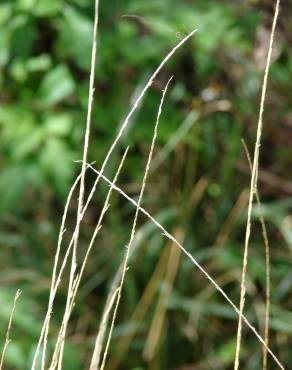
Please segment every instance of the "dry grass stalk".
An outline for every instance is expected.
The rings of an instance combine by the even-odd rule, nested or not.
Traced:
[[[119,290],[119,288],[115,288],[117,289],[113,291],[113,293],[109,295],[109,300],[107,300],[105,308],[102,317],[98,333],[95,344],[93,355],[91,361],[89,370],[93,369],[98,368],[100,360],[100,356],[102,348],[103,340],[106,330],[109,319],[110,314],[113,308],[116,297]]]
[[[130,320],[129,324],[132,328],[119,342],[117,346],[117,350],[114,357],[110,359],[107,366],[109,370],[113,370],[117,369],[120,363],[122,357],[127,350],[130,344],[137,329],[138,325],[143,319],[148,309],[156,291],[158,283],[161,279],[164,272],[165,271],[170,250],[168,248],[164,248],[160,256],[159,260],[153,273],[149,280],[146,288]],[[203,177],[197,182],[197,183],[191,194],[188,206],[188,210],[187,213],[195,208],[196,208],[204,193],[209,183],[209,181]],[[152,169],[153,161],[151,167]]]
[[[232,208],[222,226],[214,243],[214,245],[218,247],[222,246],[226,243],[231,232],[234,226],[248,203],[249,196],[247,191],[246,189],[242,191],[236,202]]]
[[[49,330],[50,318],[52,313],[53,303],[55,296],[54,292],[55,290],[57,274],[57,269],[61,248],[62,241],[65,230],[65,226],[69,207],[73,194],[81,178],[81,174],[79,174],[72,186],[68,194],[63,214],[62,219],[61,225],[59,233],[57,247],[54,260],[54,265],[53,270],[50,290],[49,301],[46,315],[41,332],[34,356],[32,364],[32,370],[35,369],[42,342],[44,343],[43,345],[42,366],[42,370],[44,370],[45,366],[45,358],[46,354],[47,338]]]
[[[99,369],[100,358],[105,334],[107,327],[109,316],[112,310],[119,287],[122,271],[122,265],[121,265],[115,276],[111,286],[111,288],[106,301],[101,320],[98,332],[96,337],[94,349],[89,369],[92,370]]]
[[[233,302],[225,292],[193,256],[193,255],[184,248],[161,224],[142,207],[138,205],[136,201],[126,194],[122,189],[115,185],[114,184],[113,189],[120,193],[120,194],[137,208],[160,230],[165,237],[174,242],[191,261],[211,283],[230,305],[233,308],[237,315],[241,317],[243,321],[255,335],[261,344],[265,347],[267,351],[273,359],[280,369],[285,370],[285,369],[281,362],[271,349],[267,346],[264,340],[253,325],[249,321],[246,317]],[[100,175],[103,180],[109,184],[112,184],[112,181],[108,179],[105,175]],[[99,175],[101,173],[89,164],[86,165]]]
[[[236,347],[234,366],[234,370],[238,370],[239,366],[239,357],[241,344],[242,328],[242,314],[244,309],[246,290],[246,275],[248,259],[248,254],[251,226],[251,217],[254,195],[256,191],[258,174],[259,160],[259,153],[260,149],[263,125],[263,117],[267,88],[268,79],[274,40],[275,30],[277,23],[280,4],[280,0],[277,0],[275,10],[273,21],[268,52],[266,66],[264,75],[260,105],[259,116],[257,127],[257,133],[253,161],[251,178],[250,191],[247,219],[244,250],[241,284],[240,295],[240,314],[238,321],[238,325]]]
[[[169,52],[151,76],[141,93],[140,93],[133,106],[126,118],[104,161],[100,170],[100,174],[102,174],[109,159],[119,140],[130,121],[130,120],[153,81],[166,63],[174,54],[197,30],[195,29],[185,37]],[[67,262],[69,254],[72,248],[72,244],[77,242],[79,231],[79,225],[82,220],[95,191],[101,175],[98,176],[84,206],[79,209],[80,213],[80,217],[77,217],[77,223],[63,262],[62,267],[61,267],[53,290],[50,294],[51,306],[52,306],[55,295],[60,282],[61,277]],[[33,360],[32,369],[33,370],[35,369],[37,358],[40,350],[40,346],[43,339],[46,328],[49,324],[51,312],[51,309],[48,309],[44,321],[44,327],[41,332],[39,342],[37,346],[37,350]],[[72,286],[74,279],[74,275],[76,268],[74,264],[74,257],[72,260],[70,276],[71,284]],[[90,90],[89,99],[88,103],[90,112],[92,108],[92,99],[94,91],[93,86]],[[95,13],[96,25],[97,27],[98,14],[97,10],[98,2],[96,0],[96,9]],[[89,121],[87,121],[88,125],[87,126],[86,135],[89,139],[90,128]],[[94,71],[91,70],[91,82],[90,87],[94,79]],[[94,37],[92,55],[95,55],[95,39]],[[69,309],[69,299],[66,305],[67,313]],[[86,144],[88,139],[85,139],[85,148],[86,152],[88,144]],[[82,194],[84,192],[84,182],[79,189],[83,188]],[[81,178],[84,173],[83,169],[81,172]],[[79,199],[83,199],[83,194]],[[86,161],[82,162],[86,164]],[[68,297],[70,294],[68,291]]]
[[[144,357],[148,362],[152,360],[155,354],[161,334],[166,314],[167,306],[175,280],[178,271],[181,254],[181,250],[179,249],[171,242],[169,248],[170,246],[170,253],[167,265],[167,267],[164,279],[162,283],[162,288],[151,325],[146,342],[143,354]],[[182,240],[184,239],[185,234],[182,230],[178,229],[174,234],[177,239]]]
[[[70,275],[69,291],[73,280],[76,267],[76,251],[78,239],[80,223],[82,219],[82,209],[84,194],[84,185],[86,166],[82,165],[81,173],[76,181],[73,185],[68,196],[62,220],[62,223],[59,235],[57,250],[56,252],[51,285],[48,309],[46,315],[32,364],[32,369],[35,369],[42,341],[44,342],[41,369],[45,370],[45,362],[47,339],[49,328],[50,318],[52,310],[53,301],[55,296],[56,276],[57,267],[62,239],[64,231],[66,217],[69,204],[72,194],[79,180],[80,180],[80,185],[78,202],[77,219],[76,226],[73,237],[74,242],[73,254]],[[90,131],[92,106],[94,91],[94,82],[96,59],[96,41],[98,21],[98,12],[99,0],[96,0],[95,7],[95,16],[93,34],[92,56],[89,89],[88,107],[87,114],[86,127],[83,151],[83,161],[87,159]],[[68,310],[68,300],[66,306],[66,310]]]
[[[266,300],[265,312],[264,335],[264,339],[267,345],[269,344],[269,325],[270,303],[270,248],[267,231],[265,220],[264,220],[260,197],[258,189],[257,188],[255,194],[257,203],[259,210],[259,217],[261,225],[265,249],[265,271],[266,281],[265,302]],[[242,143],[246,154],[251,172],[252,170],[252,163],[249,151],[247,146],[244,140],[242,138]],[[263,347],[263,370],[267,370],[267,351],[265,347]]]
[[[135,237],[136,231],[137,222],[139,213],[139,208],[137,207],[136,209],[129,242],[126,248],[126,252],[122,272],[121,280],[118,291],[112,319],[108,338],[105,349],[103,359],[101,365],[101,370],[103,370],[105,366],[108,351],[112,335],[113,330],[115,323],[121,297],[122,290],[128,265],[131,247]],[[159,107],[156,121],[150,150],[142,182],[142,184],[138,200],[138,206],[141,204],[145,189],[148,175],[153,154],[157,136],[157,131],[160,118],[162,112],[162,108],[165,98],[168,87],[171,81],[172,76],[167,83],[163,92]]]
[[[56,280],[57,269],[61,248],[62,241],[65,230],[66,221],[69,207],[72,196],[77,185],[81,177],[81,173],[76,179],[71,188],[67,197],[67,198],[63,214],[62,219],[61,225],[58,238],[57,249],[55,255],[54,264],[51,283],[49,300],[48,309],[48,319],[45,326],[44,324],[42,329],[43,335],[43,341],[42,358],[42,362],[41,369],[44,370],[45,368],[46,352],[48,332],[49,332],[50,319],[52,311],[53,301],[54,299],[53,292]],[[42,334],[40,337],[34,357],[36,362],[39,353],[42,340]]]
[[[6,351],[8,346],[10,342],[10,334],[13,318],[17,302],[17,301],[21,294],[21,291],[19,290],[18,289],[15,295],[13,304],[11,312],[9,319],[8,326],[7,328],[5,341],[1,356],[0,365],[0,370],[2,370],[3,365]]]
[[[94,80],[95,76],[96,56],[96,42],[98,25],[99,15],[99,0],[95,0],[94,19],[93,34],[92,43],[91,64],[89,86],[89,92],[87,112],[86,126],[84,142],[83,149],[83,160],[82,164],[79,194],[77,212],[77,216],[75,233],[72,257],[68,290],[65,313],[65,316],[69,315],[70,307],[70,303],[69,298],[71,294],[72,286],[75,276],[77,265],[77,248],[79,233],[80,226],[82,218],[83,203],[85,188],[85,171],[86,167],[84,162],[88,161],[87,160],[90,134],[91,123],[92,109],[94,93]],[[60,359],[60,364],[62,361],[63,354],[64,348],[64,339],[61,344]],[[65,325],[64,330],[64,337],[65,337],[67,325]],[[61,366],[58,366],[58,369],[61,370]]]
[[[36,351],[34,356],[32,365],[31,369],[34,370],[36,366],[37,359],[40,349],[41,344],[44,339],[45,331],[48,330],[50,318],[51,317],[53,302],[55,298],[64,270],[67,264],[68,259],[74,243],[76,232],[76,228],[75,230],[69,244],[64,257],[58,275],[55,270],[55,266],[57,266],[59,254],[60,252],[58,246],[56,251],[55,260],[53,274],[54,278],[51,279],[56,283],[51,285],[49,303],[46,315],[43,324]],[[69,193],[64,211],[62,225],[60,229],[58,245],[61,244],[63,235],[65,231],[64,224],[63,226],[63,221],[65,221],[68,208],[73,192],[76,187],[79,180],[80,180],[81,174],[80,174],[73,185]],[[83,217],[87,207],[83,207],[82,217]]]
[[[117,180],[122,168],[128,152],[128,147],[123,156],[117,171],[114,178],[113,183],[110,187],[108,192],[96,226],[88,247],[80,269],[75,278],[72,287],[71,293],[69,298],[70,308],[67,312],[65,311],[61,327],[59,331],[58,337],[53,356],[52,362],[49,368],[52,370],[56,368],[56,366],[61,367],[61,360],[59,356],[61,348],[61,344],[65,341],[65,328],[67,327],[69,319],[73,309],[75,301],[82,277],[90,254],[99,231],[100,231],[105,214],[109,208],[109,203],[113,188]]]
[[[154,80],[164,66],[171,58],[180,47],[190,39],[197,31],[197,29],[194,29],[182,39],[179,43],[175,45],[162,61],[150,77],[145,86],[140,93],[137,98],[131,109],[120,128],[118,133],[111,146],[104,160],[100,170],[97,178],[93,186],[89,195],[86,203],[84,207],[86,209],[92,197],[95,192],[96,188],[101,176],[104,172],[104,170],[112,153],[116,147],[118,143],[129,123],[133,115],[139,106],[144,96],[152,84]]]
[[[136,308],[129,321],[129,326],[132,328],[120,340],[117,346],[115,356],[109,360],[107,367],[110,370],[114,370],[118,368],[121,360],[123,356],[126,352],[135,334],[138,327],[139,323],[141,323],[154,297],[160,282],[162,278],[165,271],[166,265],[169,258],[170,248],[163,248],[162,252],[157,263],[153,273],[148,281],[147,285],[139,302]]]
[[[69,192],[63,214],[61,227],[59,233],[58,244],[55,256],[52,281],[50,291],[49,302],[46,314],[41,331],[39,339],[35,353],[33,359],[31,370],[35,370],[42,342],[46,345],[49,328],[49,325],[52,312],[53,304],[60,282],[70,254],[72,250],[76,228],[71,239],[69,245],[67,249],[60,268],[57,275],[57,267],[59,259],[60,250],[64,232],[65,232],[65,224],[67,216],[68,210],[72,196],[77,185],[81,177],[80,173],[72,186]],[[42,357],[42,370],[44,370],[45,366],[45,352]],[[83,216],[86,210],[84,206],[83,211]]]

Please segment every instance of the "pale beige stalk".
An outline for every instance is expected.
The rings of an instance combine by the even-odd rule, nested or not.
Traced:
[[[240,295],[240,314],[238,321],[236,348],[234,364],[234,370],[238,370],[239,366],[239,357],[241,344],[242,330],[242,315],[245,303],[246,287],[246,275],[248,259],[248,254],[251,226],[251,218],[254,195],[256,191],[257,185],[259,161],[259,153],[260,149],[263,125],[263,117],[265,101],[266,97],[267,85],[271,60],[274,38],[278,17],[280,4],[280,0],[277,0],[275,10],[272,27],[268,52],[266,66],[264,75],[260,105],[259,116],[257,127],[257,133],[255,146],[250,187],[250,194],[249,199],[247,219],[244,250]]]
[[[98,367],[100,359],[100,356],[102,348],[103,340],[110,314],[114,305],[115,300],[118,292],[119,291],[119,287],[110,294],[106,303],[105,309],[104,309],[97,337],[96,338],[94,350],[90,366],[90,370]]]
[[[66,328],[72,312],[77,294],[84,271],[91,251],[99,231],[100,231],[105,214],[109,208],[109,203],[113,188],[113,186],[116,182],[121,171],[128,152],[128,147],[124,153],[114,178],[113,183],[108,191],[105,202],[102,209],[96,226],[88,247],[80,269],[76,275],[73,283],[71,293],[69,299],[70,306],[70,310],[64,313],[62,324],[59,332],[53,356],[52,362],[50,366],[51,370],[55,369],[58,364],[58,368],[61,366],[60,362],[61,360],[59,355],[61,349],[61,345],[64,341],[65,333],[65,328]]]
[[[154,72],[150,77],[147,83],[144,88],[139,95],[120,129],[118,134],[111,147],[105,159],[101,168],[100,173],[102,174],[108,161],[111,154],[116,146],[124,131],[129,123],[131,118],[138,107],[145,94],[151,85],[155,78],[167,62],[174,54],[188,39],[192,37],[197,30],[196,29],[191,32],[178,43],[166,56]],[[98,183],[100,178],[99,174],[98,176],[87,199],[86,203],[82,209],[78,224],[75,228],[73,235],[68,248],[56,282],[51,299],[54,300],[55,295],[61,279],[61,277],[67,262],[69,254],[72,248],[72,244],[77,240],[77,236],[79,232],[79,225],[82,220],[90,202],[95,192]],[[50,313],[48,309],[44,321],[44,325],[47,325],[50,319]],[[40,343],[37,348],[39,353],[40,344],[43,339],[44,333],[42,332],[40,336]],[[35,370],[36,363],[36,359],[34,358],[32,366],[32,370]],[[71,272],[75,270],[74,264],[72,264]],[[72,273],[71,274],[71,286],[73,281]],[[89,100],[89,102],[93,100]],[[69,309],[67,306],[67,310]],[[93,95],[93,89],[92,92]]]
[[[2,370],[3,365],[7,348],[10,342],[10,334],[13,318],[17,302],[18,299],[21,293],[20,289],[19,291],[18,289],[15,295],[13,304],[11,312],[9,319],[8,326],[7,328],[5,341],[1,356],[0,365],[0,370]]]
[[[141,298],[137,305],[137,306],[129,321],[129,325],[132,329],[127,332],[119,341],[115,355],[108,361],[107,368],[110,370],[114,370],[118,368],[120,364],[121,360],[128,348],[134,336],[138,326],[138,324],[142,322],[144,317],[147,312],[152,301],[153,300],[158,287],[166,268],[167,261],[169,258],[169,254],[170,250],[164,247],[157,263],[154,271],[149,280]]]
[[[167,247],[162,250],[159,260],[153,273],[149,280],[141,298],[129,322],[129,326],[134,329],[130,331],[119,340],[115,354],[108,362],[107,366],[109,370],[113,370],[117,369],[123,356],[127,350],[139,324],[143,321],[144,316],[147,312],[162,277],[167,265],[167,261],[169,258],[169,251]],[[209,182],[208,180],[202,177],[197,183],[190,196],[187,213],[195,208],[201,199]],[[150,174],[153,167],[154,156],[150,169]],[[112,295],[110,291],[109,297]],[[118,283],[116,283],[115,288]],[[112,287],[111,291],[113,291]]]
[[[225,292],[193,256],[193,255],[184,248],[164,227],[152,216],[142,207],[138,205],[136,201],[126,194],[122,189],[115,185],[114,184],[113,189],[120,193],[120,194],[137,208],[149,219],[153,222],[153,223],[162,233],[165,237],[174,242],[191,261],[202,273],[211,283],[230,305],[234,310],[238,316],[240,316],[245,323],[254,334],[262,345],[266,348],[268,352],[280,369],[285,370],[284,366],[278,358],[270,348],[266,344],[264,340],[253,325],[249,321],[244,314],[242,314],[237,306],[233,302]],[[101,178],[110,185],[113,182],[103,175],[100,175]],[[99,174],[101,173],[89,164],[86,165],[96,173]]]
[[[110,288],[104,308],[96,339],[93,353],[90,366],[90,370],[99,368],[101,353],[108,322],[109,315],[113,307],[115,297],[117,293],[121,278],[123,265],[123,260],[115,275]],[[144,294],[139,304],[141,310],[139,310],[140,313],[146,308],[147,311],[147,304],[143,298]],[[139,322],[139,312],[137,315],[134,313],[131,321]],[[148,291],[148,287],[154,285],[151,283],[152,279],[151,277],[145,290],[147,291],[146,295],[149,296]],[[127,342],[127,338],[125,336],[123,339],[123,345]],[[133,253],[135,247],[132,247],[131,252]],[[115,358],[111,360],[116,360],[118,356],[114,356]],[[109,368],[111,368],[111,364],[108,364]],[[136,241],[138,239],[136,233]],[[160,260],[160,264],[164,262]],[[160,280],[157,277],[156,281]],[[156,277],[157,274],[154,273]]]
[[[114,304],[119,287],[122,271],[122,264],[116,274],[111,286],[111,288],[106,301],[98,331],[95,342],[94,350],[92,356],[90,365],[89,370],[99,369],[100,359],[104,338],[107,327],[108,320]]]
[[[104,160],[100,170],[97,178],[88,197],[87,201],[85,205],[85,209],[87,207],[94,193],[95,193],[96,187],[112,153],[116,147],[123,133],[127,127],[133,115],[137,109],[144,96],[152,84],[154,80],[159,73],[167,62],[183,44],[191,38],[197,31],[196,28],[187,35],[174,47],[171,50],[162,61],[150,77],[145,86],[140,93],[137,98],[131,109],[120,128],[118,133],[111,146]]]
[[[221,227],[217,237],[215,241],[214,240],[214,244],[217,248],[224,246],[234,226],[238,220],[240,216],[245,209],[248,203],[249,195],[247,189],[244,189],[238,198],[228,215],[226,219]]]
[[[76,229],[72,257],[68,290],[65,313],[65,315],[69,313],[70,307],[70,303],[69,298],[71,294],[72,286],[74,279],[77,266],[77,247],[79,235],[79,231],[82,218],[83,201],[84,197],[85,185],[85,167],[84,161],[87,161],[88,150],[90,134],[92,111],[94,92],[95,67],[96,65],[96,42],[99,16],[99,0],[95,0],[94,17],[93,33],[92,42],[91,65],[89,87],[89,92],[87,112],[86,127],[83,150],[83,161],[81,171],[81,177],[77,212]],[[59,364],[63,363],[62,362],[64,347],[64,339],[61,344],[60,359]],[[66,334],[67,325],[65,325],[64,330],[64,338]],[[62,370],[61,366],[58,366],[58,370]]]
[[[173,242],[170,242],[170,252],[165,275],[157,304],[154,315],[147,338],[143,353],[143,357],[149,362],[152,361],[158,347],[164,323],[167,310],[167,304],[171,295],[176,276],[178,271],[180,259],[182,251],[173,244]],[[179,229],[174,232],[175,237],[182,241],[185,237],[185,232]]]
[[[264,339],[267,345],[269,344],[269,327],[270,305],[270,247],[269,242],[266,225],[263,214],[260,197],[258,189],[257,188],[255,194],[257,203],[259,210],[259,217],[261,225],[265,249],[265,268],[266,284],[265,299],[266,303],[265,310],[264,337]],[[242,143],[247,157],[250,168],[250,171],[252,171],[252,163],[249,151],[247,146],[244,140],[242,138]],[[263,370],[267,370],[267,351],[265,347],[263,347]]]
[[[62,218],[61,226],[59,232],[57,247],[55,255],[54,264],[51,283],[49,300],[47,312],[43,325],[32,363],[32,370],[35,369],[40,349],[42,342],[44,343],[43,347],[42,362],[42,370],[46,369],[45,368],[45,359],[46,353],[47,339],[49,328],[51,313],[52,313],[53,303],[55,296],[54,292],[56,280],[57,268],[59,260],[60,253],[63,236],[65,231],[65,227],[69,206],[75,189],[81,177],[81,174],[79,174],[72,186],[68,194]]]
[[[125,280],[125,277],[128,266],[128,262],[133,241],[135,237],[136,231],[137,219],[138,221],[139,208],[136,208],[133,224],[132,226],[130,239],[128,244],[126,247],[126,252],[122,272],[121,280],[118,291],[112,319],[108,338],[105,349],[103,359],[101,365],[101,370],[103,370],[105,366],[109,347],[112,336],[113,329],[115,324],[117,313],[121,297],[123,285]],[[138,200],[138,205],[140,206],[143,197],[148,175],[149,170],[152,158],[157,136],[157,131],[159,123],[163,105],[167,90],[172,77],[171,77],[166,85],[162,95],[155,124],[153,137],[149,154],[142,182],[142,184]]]

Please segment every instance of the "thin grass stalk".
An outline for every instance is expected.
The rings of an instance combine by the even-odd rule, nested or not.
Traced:
[[[238,323],[236,347],[234,365],[234,370],[238,370],[239,366],[239,357],[241,344],[242,330],[242,315],[245,303],[246,287],[246,275],[248,259],[249,244],[251,229],[251,217],[254,197],[257,187],[259,160],[259,155],[263,126],[263,116],[266,97],[268,79],[271,61],[275,31],[277,23],[280,5],[280,0],[277,0],[275,9],[269,45],[266,65],[264,75],[260,104],[259,117],[257,127],[257,133],[253,160],[249,200],[247,216],[244,251],[240,293],[240,311],[241,315],[239,316]]]
[[[87,201],[84,208],[88,208],[87,207],[92,197],[95,192],[96,188],[101,176],[104,172],[105,168],[112,153],[116,147],[118,143],[129,123],[133,115],[137,109],[143,98],[146,93],[152,84],[154,80],[164,66],[171,58],[180,47],[190,39],[197,31],[197,29],[195,29],[188,34],[176,45],[175,45],[162,61],[150,77],[145,86],[140,93],[137,98],[131,109],[120,128],[118,133],[111,146],[104,160],[99,172],[100,174],[97,178],[88,197]]]
[[[121,361],[121,359],[127,350],[135,334],[139,324],[143,319],[154,297],[160,282],[162,278],[166,268],[166,263],[169,257],[170,252],[168,248],[164,248],[155,267],[154,271],[151,276],[149,280],[141,298],[138,303],[136,308],[129,321],[129,325],[133,328],[124,336],[120,339],[114,357],[109,360],[107,366],[109,370],[114,370],[118,368]]]
[[[99,366],[102,347],[107,327],[108,319],[110,313],[112,308],[113,308],[114,298],[113,298],[117,293],[121,278],[123,265],[123,260],[115,274],[110,287],[110,290],[107,296],[106,302],[104,306],[102,316],[99,327],[96,337],[93,354],[91,359],[90,366],[90,370],[95,369]],[[133,253],[135,245],[133,245],[131,251]],[[136,243],[138,238],[136,233]]]
[[[75,230],[65,254],[58,275],[57,272],[57,267],[59,260],[60,250],[65,230],[65,225],[68,211],[71,199],[81,177],[81,172],[78,177],[77,177],[68,194],[62,218],[62,221],[59,233],[58,240],[57,248],[55,256],[52,278],[49,298],[49,302],[45,318],[43,324],[31,367],[31,370],[35,370],[42,342],[44,342],[44,346],[42,358],[42,370],[46,369],[45,368],[45,359],[46,353],[47,339],[49,328],[50,320],[52,312],[53,304],[62,275],[66,266],[69,255],[72,249],[75,235]]]
[[[44,370],[45,368],[47,340],[49,330],[50,320],[52,310],[53,302],[53,290],[55,285],[56,279],[57,268],[59,260],[60,253],[63,236],[64,235],[67,216],[70,203],[73,193],[81,177],[81,174],[79,174],[69,192],[66,202],[63,214],[62,219],[61,225],[59,233],[56,253],[55,255],[53,271],[50,290],[49,303],[49,317],[44,329],[43,349],[42,352],[42,360],[41,369]],[[35,355],[37,358],[40,348],[40,343],[39,341]]]
[[[89,370],[99,369],[100,358],[105,334],[107,327],[108,320],[114,304],[119,287],[121,277],[122,273],[122,264],[116,274],[111,286],[111,288],[106,301],[101,320],[98,332],[96,337],[94,349],[90,365]]]
[[[132,108],[126,118],[120,129],[117,137],[111,147],[109,152],[104,161],[98,176],[83,208],[81,214],[78,225],[81,222],[92,198],[94,194],[101,175],[102,175],[106,165],[112,152],[116,146],[119,140],[130,121],[131,118],[138,107],[145,94],[151,85],[155,78],[167,62],[181,46],[193,36],[197,29],[195,29],[182,39],[166,56],[154,72],[150,77],[147,83],[144,88],[139,95]],[[75,241],[78,232],[77,228],[77,224],[65,255],[64,262],[60,270],[52,295],[54,300],[58,286],[68,258],[70,251],[71,253],[72,245]],[[45,326],[50,319],[50,313],[48,309],[44,321]],[[35,370],[36,363],[36,359],[34,357],[32,366],[32,370]],[[41,332],[40,341],[42,340],[44,334],[45,333]],[[38,346],[38,353],[39,351],[41,342]]]
[[[161,231],[164,236],[175,243],[183,252],[188,258],[201,272],[204,277],[210,281],[210,282],[215,288],[224,298],[234,310],[239,317],[240,315],[243,321],[249,328],[254,334],[261,344],[266,348],[268,352],[280,369],[285,370],[283,365],[280,360],[275,354],[267,345],[264,340],[253,325],[249,321],[245,315],[241,313],[238,307],[232,301],[227,294],[209,274],[198,261],[194,258],[192,254],[185,249],[158,221],[148,212],[142,207],[138,205],[138,203],[128,195],[120,188],[114,184],[113,189],[115,190],[131,203],[143,213],[148,219],[152,221],[155,226]],[[108,179],[105,175],[101,175],[102,179],[109,184],[112,184],[112,181]],[[86,165],[93,170],[97,174],[101,173],[89,164]]]
[[[77,266],[77,247],[79,235],[79,231],[82,218],[83,201],[84,197],[85,187],[85,171],[86,167],[84,163],[87,159],[89,143],[91,123],[92,111],[93,100],[94,94],[94,80],[95,76],[96,56],[96,42],[98,25],[99,15],[99,0],[95,0],[94,21],[92,43],[91,64],[89,86],[89,92],[87,112],[86,126],[84,142],[83,149],[83,161],[81,171],[81,176],[79,194],[77,212],[76,230],[73,249],[72,257],[68,290],[66,305],[66,309],[67,315],[70,308],[69,298],[72,287]],[[62,362],[64,347],[64,340],[61,344],[60,359],[60,363]],[[67,326],[65,326],[64,331],[64,339],[66,333]],[[60,365],[57,370],[61,370]]]
[[[100,356],[102,348],[103,340],[110,314],[114,305],[115,300],[119,290],[119,287],[113,291],[113,293],[108,296],[109,300],[107,300],[106,304],[102,317],[98,333],[95,344],[94,350],[89,369],[90,370],[93,368],[99,367],[98,366],[100,360]]]
[[[62,276],[68,261],[69,256],[72,250],[75,234],[76,230],[75,230],[71,239],[68,247],[65,253],[65,255],[59,271],[55,279],[55,284],[52,291],[50,295],[51,297],[51,305],[48,305],[48,307],[39,339],[36,351],[33,360],[31,370],[35,370],[37,363],[37,359],[40,349],[40,347],[44,337],[45,329],[48,324],[51,315],[53,302],[55,298],[57,291],[61,281]],[[83,215],[86,210],[84,206],[83,211]],[[73,188],[75,184],[74,184],[71,189]],[[70,193],[68,197],[69,199],[70,195]]]
[[[17,301],[21,294],[21,291],[19,290],[18,289],[15,295],[13,304],[11,312],[9,319],[8,326],[7,328],[5,341],[1,356],[0,365],[0,370],[2,370],[3,364],[4,364],[5,354],[8,346],[10,342],[10,335],[13,318],[16,307]]]
[[[264,339],[267,345],[269,344],[269,328],[270,306],[270,290],[271,292],[270,283],[271,279],[270,278],[270,248],[266,224],[264,219],[262,207],[259,192],[257,188],[255,194],[257,203],[259,210],[259,217],[261,225],[265,249],[265,275],[266,279],[265,302],[265,311],[264,334]],[[246,154],[250,169],[252,172],[252,163],[249,151],[247,146],[244,140],[242,138],[242,143]],[[263,370],[267,370],[267,351],[265,347],[263,347],[263,357],[262,364]]]
[[[75,301],[82,277],[87,263],[89,256],[94,244],[99,231],[100,231],[105,214],[109,208],[109,203],[113,188],[113,186],[116,182],[121,171],[127,155],[129,148],[127,147],[124,153],[116,173],[113,181],[113,185],[111,185],[107,194],[105,202],[102,209],[96,226],[88,247],[80,269],[78,273],[75,278],[72,288],[70,298],[70,308],[64,315],[62,323],[58,336],[56,344],[50,369],[54,370],[58,362],[58,368],[62,365],[60,362],[61,360],[59,354],[61,349],[61,345],[64,341],[65,332],[65,328],[67,327],[69,319],[73,309]]]
[[[119,288],[115,305],[108,338],[105,349],[101,366],[101,370],[105,370],[104,369],[106,363],[107,355],[112,336],[113,330],[115,324],[123,287],[127,270],[131,247],[136,233],[136,228],[139,212],[139,208],[136,208],[134,219],[131,231],[130,239],[128,244],[126,247],[126,251],[122,273],[121,280]],[[163,92],[159,107],[157,116],[150,150],[142,182],[142,184],[138,200],[138,205],[140,206],[143,197],[148,175],[149,170],[153,154],[157,136],[157,132],[163,105],[168,87],[172,79],[172,76],[167,83]]]
[[[49,329],[50,319],[52,311],[54,298],[55,297],[54,290],[56,282],[57,267],[58,265],[61,247],[63,237],[65,230],[65,226],[68,212],[71,200],[74,192],[81,178],[81,174],[79,174],[72,186],[68,194],[62,217],[61,227],[59,231],[57,247],[54,260],[54,265],[53,270],[50,290],[49,301],[46,315],[41,332],[39,339],[33,359],[32,365],[32,369],[35,369],[36,363],[39,353],[42,342],[44,343],[43,347],[42,364],[42,370],[44,370],[45,366],[45,359],[47,342],[47,338]]]
[[[234,226],[238,220],[239,217],[247,206],[249,197],[248,190],[244,189],[231,209],[226,219],[221,227],[219,232],[213,244],[217,247],[216,248],[224,246]]]
[[[179,268],[179,264],[182,251],[175,246],[171,243],[169,247],[170,251],[166,271],[162,286],[153,318],[147,338],[143,353],[143,357],[149,362],[152,361],[158,347],[164,323],[167,310],[167,304],[171,295],[171,291],[173,287],[177,273]],[[178,235],[180,240],[183,240],[186,234],[179,229],[173,234]]]

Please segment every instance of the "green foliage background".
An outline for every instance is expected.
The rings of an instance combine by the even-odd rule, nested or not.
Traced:
[[[244,138],[251,149],[254,142],[261,83],[273,8],[270,1],[101,0],[98,42],[96,84],[89,159],[99,167],[122,120],[136,95],[160,61],[182,36],[197,27],[199,31],[170,61],[156,80],[123,138],[107,169],[107,175],[112,176],[125,146],[131,146],[119,183],[133,198],[138,194],[162,89],[170,75],[174,78],[161,119],[155,160],[156,166],[151,174],[143,205],[172,232],[179,235],[184,245],[219,282],[235,302],[239,302],[239,286],[246,214],[245,199],[250,177],[240,138]],[[23,291],[17,310],[7,357],[7,369],[29,369],[46,307],[57,234],[67,193],[80,167],[74,161],[80,159],[85,125],[93,23],[93,1],[87,0],[2,0],[0,6],[0,188],[1,246],[0,333],[5,333],[14,293],[18,287]],[[121,359],[118,369],[231,369],[235,348],[236,317],[230,308],[193,266],[182,255],[167,308],[162,332],[154,355],[149,359],[142,355],[159,296],[164,288],[164,277],[155,283],[155,291],[146,314],[127,352],[120,356],[118,344],[131,329],[131,317],[164,250],[170,247],[158,230],[141,216],[139,222],[139,241],[132,257],[113,342],[110,358]],[[292,193],[291,164],[292,115],[291,100],[291,1],[282,5],[268,91],[263,143],[261,150],[259,187],[271,242],[271,346],[288,368],[292,361],[291,352],[292,319],[291,306]],[[64,369],[82,369],[89,361],[100,317],[112,277],[120,264],[129,235],[134,209],[114,194],[102,231],[88,265],[71,323],[65,354]],[[246,314],[261,331],[263,324],[265,278],[263,242],[255,206],[248,275]],[[82,226],[80,242],[80,259],[93,230],[107,187],[101,183]],[[241,369],[260,369],[261,347],[251,332],[245,329]],[[67,278],[64,278],[55,306],[51,335],[51,346],[59,326],[65,302]],[[76,198],[71,207],[65,242],[69,241],[75,223]],[[194,190],[199,181],[206,187],[196,205]],[[88,172],[88,190],[95,176]],[[275,369],[274,363],[270,360],[270,369]]]

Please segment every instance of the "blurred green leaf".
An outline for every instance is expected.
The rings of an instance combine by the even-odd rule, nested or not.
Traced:
[[[227,342],[223,343],[219,348],[218,351],[218,355],[220,359],[225,363],[223,364],[229,365],[233,362],[234,358],[234,355],[236,347],[236,338],[233,338]]]
[[[68,68],[64,65],[59,65],[47,73],[41,83],[38,93],[38,100],[42,106],[51,106],[61,101],[67,97],[73,94],[75,89],[75,84],[73,79]]]
[[[93,27],[92,20],[85,17],[79,12],[72,7],[66,5],[63,10],[64,14],[64,18],[60,19],[58,23],[59,36],[58,45],[57,43],[58,52],[64,57],[72,57],[81,69],[89,70],[90,66],[91,57],[92,37]]]
[[[15,343],[12,338],[12,341],[10,342],[6,352],[5,359],[5,363],[9,364],[9,366],[13,366],[13,368],[25,369],[27,364],[26,357],[24,350],[19,344],[20,343]]]
[[[38,0],[34,6],[34,11],[38,17],[47,17],[56,15],[61,9],[63,2],[59,0]]]
[[[72,116],[69,114],[65,113],[61,113],[59,114],[52,114],[48,117],[46,119],[44,123],[44,130],[45,128],[47,134],[50,135],[61,136],[65,136],[69,134],[71,132],[72,128]]]
[[[40,162],[43,170],[49,181],[55,189],[57,193],[60,197],[64,197],[69,187],[74,171],[73,154],[63,141],[55,137],[49,137],[44,146],[41,153],[40,158]]]

